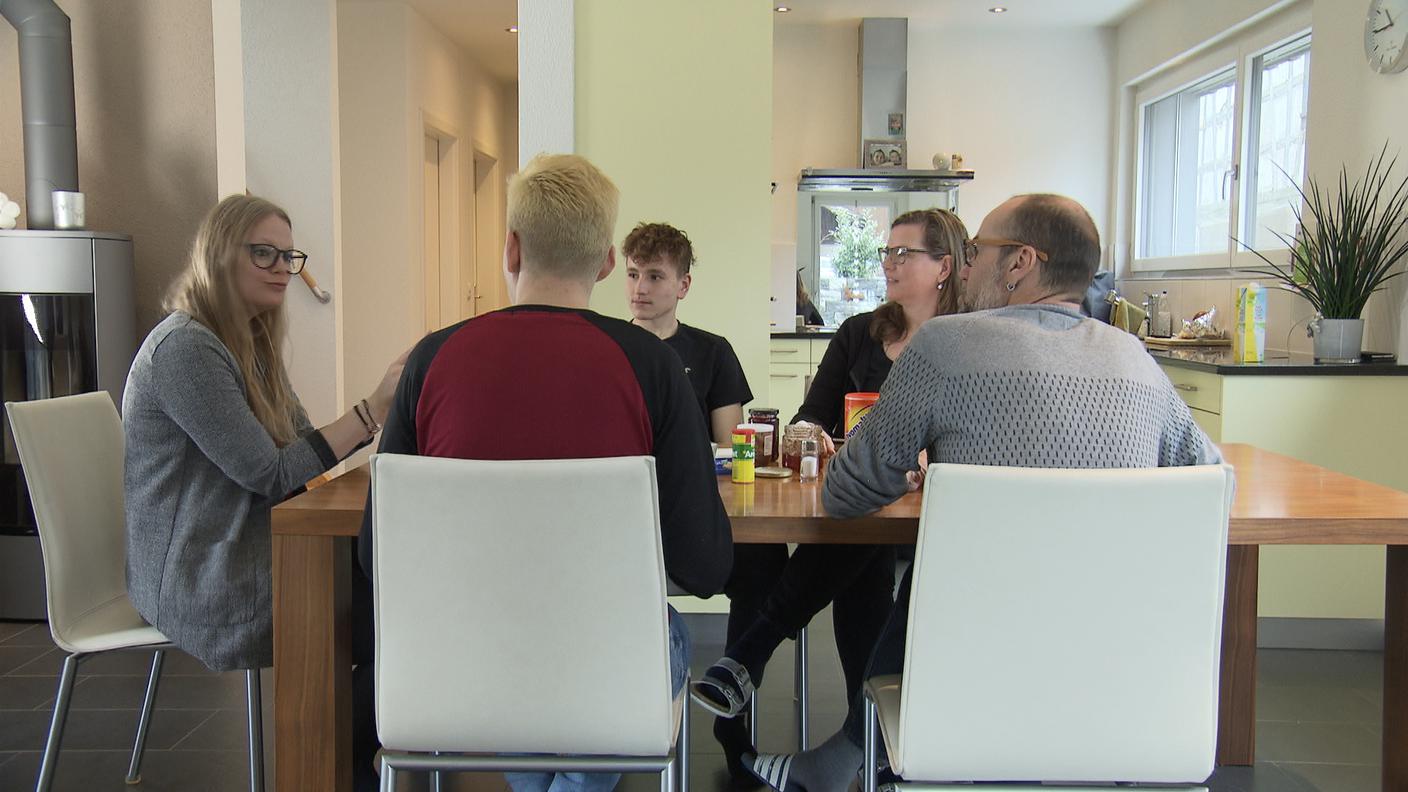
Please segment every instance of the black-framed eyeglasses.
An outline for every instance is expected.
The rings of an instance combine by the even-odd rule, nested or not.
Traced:
[[[1048,260],[1048,254],[1032,245],[1023,241],[1000,238],[991,238],[975,237],[964,242],[967,261],[971,263],[976,257],[980,246],[1001,247],[1030,247],[1038,260],[1044,263]]]
[[[931,251],[919,248],[903,246],[896,247],[882,247],[877,249],[877,253],[882,261],[886,260],[891,258],[899,263],[903,264],[906,260],[907,255],[911,253],[921,253],[930,255],[935,258],[947,255],[946,251]]]
[[[307,254],[296,249],[281,249],[269,244],[261,243],[247,244],[251,258],[256,267],[267,270],[273,267],[276,262],[281,259],[285,262],[289,273],[295,275],[300,273],[307,261]]]

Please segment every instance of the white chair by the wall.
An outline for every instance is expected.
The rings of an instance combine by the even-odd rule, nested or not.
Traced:
[[[872,679],[867,685],[865,791],[875,790],[876,718],[893,771],[927,790],[948,782],[1202,784],[1214,764],[1226,550],[1234,473],[1226,466],[1123,470],[1051,470],[935,464],[929,467],[920,520],[903,675]]]
[[[654,459],[647,457],[538,461],[479,461],[380,454],[371,458],[377,727],[382,744],[382,790],[394,789],[396,771],[661,772],[663,789],[688,789],[686,687],[672,697],[666,601]]]
[[[172,647],[163,634],[143,620],[129,601],[125,584],[124,439],[119,415],[106,391],[44,400],[6,403],[6,409],[34,509],[43,557],[50,631],[55,643],[68,654],[62,667],[53,714],[36,785],[38,792],[46,792],[51,786],[78,667],[82,661],[98,653],[122,650],[152,650],[154,654],[126,782],[137,784],[145,740],[158,687],[165,650]],[[250,740],[251,789],[258,792],[264,789],[258,669],[247,673]]]

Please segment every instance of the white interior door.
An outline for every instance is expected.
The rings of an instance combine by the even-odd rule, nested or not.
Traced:
[[[502,274],[502,247],[505,235],[500,223],[504,201],[500,187],[498,159],[476,149],[474,156],[474,284],[467,296],[470,315],[491,311],[508,305],[507,291]]]
[[[440,193],[441,169],[440,140],[427,134],[424,139],[423,185],[423,256],[425,328],[427,332],[441,328],[440,304],[441,286],[441,216]]]

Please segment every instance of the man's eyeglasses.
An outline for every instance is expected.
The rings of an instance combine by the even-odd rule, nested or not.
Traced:
[[[976,237],[965,241],[965,252],[967,261],[971,263],[978,254],[978,249],[983,246],[996,247],[1027,247],[1031,248],[1038,260],[1044,263],[1048,260],[1048,255],[1044,252],[1028,243],[1016,240],[1000,238],[988,238]]]
[[[269,244],[259,243],[247,244],[252,260],[256,267],[268,270],[281,258],[285,263],[289,273],[295,275],[301,272],[307,262],[307,254],[296,249],[281,249]]]
[[[918,253],[927,254],[937,258],[947,254],[944,250],[935,252],[924,249],[904,246],[896,247],[883,247],[877,249],[878,255],[882,261],[892,259],[902,265],[906,260],[907,255],[911,253]]]

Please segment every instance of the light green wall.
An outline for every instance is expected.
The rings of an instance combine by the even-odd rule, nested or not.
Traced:
[[[756,0],[578,0],[575,20],[576,150],[604,170],[622,190],[616,244],[641,220],[668,222],[686,231],[694,244],[698,263],[691,292],[680,307],[681,320],[727,337],[737,351],[758,405],[766,403],[771,216],[769,198],[772,120],[772,9]],[[594,310],[628,319],[623,261],[615,272],[596,288]]]

